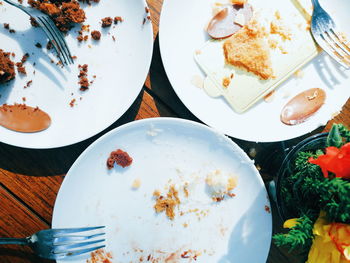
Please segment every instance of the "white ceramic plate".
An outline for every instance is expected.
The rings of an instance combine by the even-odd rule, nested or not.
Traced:
[[[105,135],[92,144],[77,160],[69,171],[59,191],[53,214],[53,227],[69,227],[101,225],[107,225],[107,251],[112,253],[116,262],[139,262],[141,257],[145,260],[149,254],[161,262],[169,262],[164,259],[173,253],[182,253],[189,250],[201,252],[196,262],[212,263],[221,262],[248,262],[261,263],[266,262],[271,240],[272,218],[264,206],[269,206],[269,200],[262,180],[253,163],[241,149],[229,139],[204,125],[185,120],[168,118],[156,118],[133,122],[119,127]],[[208,173],[217,169],[236,174],[238,178],[238,186],[233,192],[237,196],[227,199],[215,204],[205,190],[204,179]],[[189,182],[189,198],[183,198],[180,192],[181,203],[172,222],[162,213],[157,215],[153,208],[154,204],[153,193],[157,188],[163,192],[165,186],[173,183],[180,189],[185,181]],[[128,152],[133,159],[131,166],[124,169],[120,167],[107,171],[106,162],[110,152],[119,148]],[[138,190],[132,190],[131,185],[136,178],[142,182]],[[188,212],[181,216],[179,212],[188,210],[198,208],[198,212]],[[178,262],[190,262],[190,259],[182,259]],[[82,259],[74,262],[86,262]]]
[[[0,104],[22,103],[22,97],[26,98],[25,104],[32,106],[38,106],[52,117],[52,125],[46,130],[40,133],[24,134],[11,131],[0,127],[0,141],[13,145],[30,148],[53,148],[72,144],[88,138],[102,131],[118,119],[131,105],[141,90],[149,69],[152,53],[153,43],[152,24],[148,20],[143,26],[143,20],[146,15],[145,8],[146,4],[144,0],[119,0],[117,1],[101,1],[97,4],[83,5],[87,18],[85,24],[90,25],[90,30],[100,30],[102,34],[101,41],[90,40],[79,44],[76,38],[79,25],[70,31],[66,39],[72,54],[78,57],[73,65],[64,69],[49,62],[51,58],[58,62],[54,52],[47,52],[46,47],[47,41],[44,34],[40,28],[34,28],[30,25],[28,16],[18,9],[3,2],[0,6],[0,48],[6,51],[16,53],[15,62],[19,61],[25,53],[29,53],[30,57],[26,63],[27,76],[23,77],[17,74],[16,79],[0,87]],[[89,90],[83,92],[79,91],[78,78],[78,64],[88,64],[88,79],[94,81]],[[101,28],[101,19],[108,16],[121,16],[125,21],[105,30]],[[3,23],[9,23],[11,28],[16,30],[16,34],[11,34],[3,28]],[[30,79],[34,82],[27,89],[23,88]],[[77,99],[74,108],[69,105],[72,99]],[[42,44],[42,50],[34,46],[38,42]],[[96,75],[95,81],[92,75]],[[116,37],[114,42],[112,36]]]
[[[166,72],[173,87],[178,96],[191,112],[208,125],[217,129],[230,136],[251,141],[270,142],[290,139],[307,133],[326,123],[335,113],[340,111],[350,95],[350,74],[336,65],[328,56],[321,54],[302,69],[305,77],[299,78],[292,77],[278,89],[272,102],[268,103],[262,100],[248,111],[242,114],[238,114],[227,104],[223,98],[212,98],[207,95],[204,90],[198,88],[191,83],[194,76],[204,76],[192,57],[196,51],[209,39],[204,29],[212,16],[212,4],[218,1],[212,0],[205,1],[201,0],[164,0],[160,23],[160,49]],[[284,125],[280,120],[280,113],[283,106],[295,95],[302,91],[314,87],[318,87],[324,89],[328,95],[326,103],[318,113],[304,123],[293,126]],[[320,1],[333,17],[342,30],[350,37],[350,29],[348,23],[348,15],[344,10],[350,10],[350,2],[345,0],[330,1]],[[280,0],[269,0],[265,6],[284,5]],[[173,10],[182,10],[180,15]]]

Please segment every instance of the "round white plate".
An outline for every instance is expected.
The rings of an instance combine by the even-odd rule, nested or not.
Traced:
[[[205,123],[232,137],[251,141],[268,142],[285,140],[300,136],[309,132],[326,123],[335,113],[339,112],[349,97],[350,93],[350,73],[339,67],[327,56],[323,54],[319,56],[303,68],[304,78],[293,77],[279,87],[272,102],[268,103],[262,100],[244,114],[238,114],[227,104],[223,98],[212,98],[207,95],[204,90],[198,88],[191,83],[195,76],[204,76],[195,62],[193,58],[195,51],[202,47],[208,38],[205,27],[212,16],[212,4],[218,1],[212,0],[208,1],[196,0],[164,0],[160,23],[160,49],[166,72],[173,87],[178,96],[191,112]],[[319,87],[326,91],[328,97],[326,103],[318,113],[304,123],[293,126],[284,125],[280,120],[280,113],[283,106],[295,95],[302,91],[314,87]],[[348,23],[348,15],[344,10],[350,10],[350,2],[345,0],[337,0],[331,2],[321,1],[324,6],[334,18],[339,26],[343,26],[342,30],[350,37],[350,29]],[[173,10],[181,10],[181,16]]]
[[[177,254],[191,250],[201,253],[196,262],[211,263],[222,262],[248,262],[261,263],[266,262],[271,240],[272,222],[271,214],[265,208],[270,205],[263,182],[253,163],[241,149],[229,139],[204,125],[185,120],[169,118],[154,118],[134,122],[121,126],[103,136],[86,149],[70,169],[59,191],[54,209],[52,226],[56,228],[67,227],[106,225],[107,252],[112,252],[115,262],[139,262],[140,258],[146,259],[150,255],[162,262],[173,253]],[[205,189],[204,177],[213,170],[219,170],[223,173],[234,173],[238,178],[238,186],[233,192],[237,196],[228,198],[219,203],[214,203]],[[189,184],[189,197],[185,199],[179,190],[181,202],[173,221],[169,220],[164,213],[156,214],[153,207],[155,203],[153,192],[158,189],[164,194],[164,187],[174,183],[180,190],[186,180]],[[110,152],[119,148],[127,152],[133,159],[133,163],[127,168],[116,167],[109,171],[105,165]],[[140,187],[135,191],[131,188],[135,178],[141,181]],[[190,262],[190,259],[181,259],[181,262]],[[192,208],[199,211],[189,212]],[[86,262],[82,259],[74,262]]]
[[[52,125],[46,130],[40,133],[26,134],[14,132],[0,126],[0,141],[12,145],[30,148],[53,148],[73,144],[88,138],[102,131],[118,119],[131,105],[140,92],[147,75],[151,60],[153,45],[152,23],[148,20],[143,26],[143,21],[146,16],[145,7],[147,3],[143,0],[119,0],[117,1],[101,1],[90,6],[82,3],[87,19],[83,24],[90,25],[90,31],[95,30],[101,31],[102,35],[100,42],[92,40],[89,32],[83,32],[89,35],[89,41],[78,43],[76,38],[80,25],[72,29],[66,39],[72,55],[78,56],[73,65],[63,68],[51,63],[50,60],[58,61],[54,51],[47,51],[45,35],[40,28],[34,28],[30,25],[28,16],[18,9],[3,2],[0,6],[0,48],[8,52],[13,52],[17,55],[13,60],[18,63],[26,52],[31,56],[25,64],[28,75],[24,76],[17,74],[16,79],[0,87],[0,104],[22,103],[22,97],[26,98],[25,103],[30,106],[38,106],[52,117]],[[94,81],[89,90],[82,92],[78,83],[78,64],[88,64],[88,79]],[[109,28],[101,29],[101,18],[109,17],[121,16],[125,21]],[[11,34],[3,28],[3,23],[9,23],[11,28],[15,29],[17,33]],[[23,88],[30,79],[34,82],[27,88]],[[76,100],[74,108],[69,105],[72,99]],[[40,43],[44,48],[35,47],[36,43]]]

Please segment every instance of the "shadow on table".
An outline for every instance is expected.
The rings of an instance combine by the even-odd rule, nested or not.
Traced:
[[[150,94],[158,99],[156,103],[157,109],[159,110],[160,116],[165,117],[179,117],[190,120],[201,122],[196,116],[192,114],[182,102],[177,95],[172,87],[170,82],[166,74],[162,61],[160,52],[159,41],[159,35],[155,38],[154,44],[153,55],[150,70],[151,87],[147,90]],[[167,108],[163,110],[165,104]]]
[[[3,263],[21,262],[21,260],[26,261],[24,262],[41,263],[53,263],[56,261],[45,259],[43,259],[38,257],[34,254],[30,252],[26,251],[23,251],[20,249],[3,247],[1,248],[0,249],[0,262]],[[7,258],[3,260],[2,256]]]
[[[12,146],[0,142],[0,168],[14,173],[32,176],[48,176],[61,175],[67,173],[70,167],[82,152],[93,142],[107,132],[125,123],[135,120],[140,108],[142,97],[144,91],[143,89],[130,108],[114,123],[103,131],[96,135],[79,143],[63,147],[51,149],[30,149]]]

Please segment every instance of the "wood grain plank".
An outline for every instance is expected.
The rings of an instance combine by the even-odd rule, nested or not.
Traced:
[[[4,188],[0,187],[0,200],[1,204],[0,213],[0,237],[24,237],[29,236],[40,230],[48,228],[48,225],[40,220],[18,201],[8,192]],[[43,260],[35,256],[29,247],[10,245],[6,245],[0,247],[0,263],[43,263],[54,262],[47,260]]]
[[[1,184],[5,186],[10,192],[23,202],[35,212],[42,220],[50,225],[54,203],[60,186],[63,180],[64,176],[31,176],[13,173],[9,172],[5,170],[0,170],[0,180]]]

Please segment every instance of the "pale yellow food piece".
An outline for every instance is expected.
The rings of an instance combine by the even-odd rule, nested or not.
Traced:
[[[260,77],[260,79],[266,80],[274,77],[270,55],[270,51],[268,43],[264,37],[263,30],[256,21],[252,21],[228,39],[223,45],[225,58],[228,63],[239,68],[243,68],[248,71]]]

